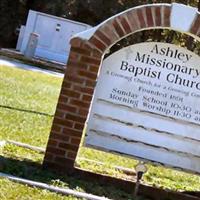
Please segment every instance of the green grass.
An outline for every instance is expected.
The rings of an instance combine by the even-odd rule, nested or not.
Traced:
[[[19,147],[14,146],[10,144],[0,149],[0,158],[4,157],[0,166],[1,171],[5,173],[14,175],[20,177],[35,181],[37,181],[64,188],[69,188],[78,191],[85,192],[93,194],[102,196],[106,196],[112,199],[122,200],[133,199],[131,194],[128,194],[122,191],[110,186],[105,187],[97,183],[99,182],[87,182],[76,177],[68,176],[61,176],[46,170],[42,170],[41,164],[43,159],[43,155],[30,150]],[[11,199],[15,199],[16,193],[19,197],[23,197],[24,189],[31,193],[29,199],[33,200],[37,198],[41,193],[48,195],[43,199],[54,199],[54,196],[60,199],[70,199],[75,200],[78,198],[70,197],[65,197],[65,198],[60,195],[55,194],[38,189],[33,190],[32,188],[19,184],[9,181],[9,182],[0,193],[1,195],[5,195],[12,187],[16,189],[12,192],[10,192]],[[8,180],[2,179],[4,181],[3,183],[7,184]]]
[[[60,90],[62,79],[44,74],[29,71],[21,70],[23,69],[12,68],[4,66],[0,66],[0,140],[6,139],[10,139],[34,145],[39,146],[44,146],[46,145],[52,122],[53,117],[49,116],[54,114],[56,105]]]
[[[144,183],[154,186],[175,191],[200,191],[200,176],[194,175],[187,173],[162,167],[160,166],[156,166],[148,164],[148,166],[147,164],[148,170],[143,179]],[[98,171],[96,172],[112,175],[119,177],[121,177],[127,179],[132,179],[133,177],[128,176],[119,171],[115,169],[114,169],[113,165],[121,166],[126,168],[133,169],[136,164],[139,161],[126,157],[119,156],[107,153],[89,149],[85,148],[81,148],[79,156],[82,157],[92,160],[103,162],[105,163],[105,166],[92,165],[85,161],[80,161],[79,164],[82,167],[90,170],[91,171]]]
[[[0,66],[0,106],[9,106],[15,108],[44,113],[52,115],[54,114],[58,96],[60,91],[60,87],[62,82],[62,78],[59,78],[40,73],[29,71],[21,70],[23,69],[12,68],[4,66]]]
[[[63,196],[52,192],[46,191],[48,190],[43,190],[36,188],[29,187],[29,186],[17,183],[13,183],[13,182],[6,179],[1,179],[0,177],[0,199],[3,200],[80,200],[83,198],[77,198],[70,196]],[[12,191],[13,192],[8,192],[8,191]]]
[[[0,66],[0,140],[10,139],[41,147],[45,147],[49,134],[54,113],[61,85],[62,79],[43,74],[4,66]],[[62,177],[48,171],[44,171],[41,166],[44,155],[33,151],[7,144],[4,148],[0,148],[0,171],[33,180],[81,191],[92,193],[98,195],[106,196],[112,199],[123,200],[133,199],[131,195],[112,187],[104,187],[95,182],[91,183],[79,180],[75,177]],[[127,175],[120,171],[115,169],[113,165],[130,168],[134,168],[137,161],[129,158],[114,155],[82,147],[81,146],[77,161],[79,166],[91,171],[110,175],[127,179],[135,178]],[[193,175],[165,168],[148,165],[148,171],[145,175],[143,181],[147,184],[176,191],[193,190],[200,190],[200,177]],[[33,188],[4,179],[0,179],[0,199],[4,199],[9,192],[7,199],[58,199],[70,199],[74,200],[77,198],[71,197],[65,197],[44,190]],[[103,165],[95,164],[79,159],[83,157],[92,160],[105,163]]]
[[[44,147],[46,144],[50,130],[53,117],[51,115],[55,112],[55,108],[59,94],[62,79],[42,74],[4,66],[0,66],[0,140],[10,139],[42,147]],[[124,200],[131,199],[131,195],[114,188],[101,186],[97,183],[90,183],[80,180],[75,177],[66,177],[64,178],[42,169],[41,164],[43,160],[43,155],[33,151],[11,145],[6,145],[4,148],[0,149],[0,168],[3,172],[17,176],[58,186],[69,188],[80,191],[84,191],[98,195],[104,195],[114,199],[120,199]],[[41,199],[71,199],[75,200],[77,198],[71,197],[62,197],[39,189],[35,189],[3,179],[1,179],[3,189],[1,191],[0,199],[3,199],[9,192],[10,196],[6,199]],[[22,197],[25,192],[30,193],[30,197]],[[14,188],[11,193],[10,188]]]
[[[42,164],[43,158],[44,157],[43,153],[38,152],[28,149],[21,147],[16,146],[11,144],[7,144],[2,148],[0,150],[0,156],[1,156],[5,158],[11,158],[20,161],[26,160],[27,161],[33,162],[38,164]]]
[[[53,117],[48,117],[37,114],[27,113],[22,112],[4,108],[0,107],[0,140],[2,140],[9,139],[26,143],[37,146],[42,146],[42,147],[46,146],[47,139],[49,134],[52,122]]]
[[[163,188],[168,189],[175,191],[181,191],[179,192],[186,191],[200,191],[200,177],[196,175],[191,175],[193,174],[186,173],[179,171],[174,170],[156,166],[149,166],[149,168],[148,172],[144,177],[145,182],[151,185]]]

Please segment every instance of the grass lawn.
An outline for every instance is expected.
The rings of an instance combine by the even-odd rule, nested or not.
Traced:
[[[10,139],[41,147],[45,147],[47,142],[56,105],[61,85],[62,79],[48,75],[5,66],[0,66],[0,140]],[[99,183],[90,183],[71,177],[62,177],[47,171],[42,170],[41,165],[43,158],[43,154],[11,145],[7,145],[3,148],[0,148],[0,169],[2,172],[11,174],[33,180],[47,183],[80,191],[84,191],[98,195],[106,196],[112,199],[123,200],[133,199],[131,195],[111,187],[104,187],[97,184]],[[81,147],[77,161],[78,165],[91,171],[98,172],[128,179],[134,178],[114,169],[113,165],[121,166],[129,168],[133,168],[137,161],[124,157],[109,154]],[[144,177],[144,182],[147,184],[177,191],[192,190],[200,190],[200,177],[198,176],[159,167],[148,165],[148,172]],[[54,199],[78,199],[73,197],[66,197],[44,190],[38,189],[15,183],[5,179],[0,179],[0,199],[38,199],[43,199],[47,200]],[[81,160],[82,157],[92,160],[103,162],[105,165],[92,164],[87,161]]]
[[[5,139],[10,139],[23,142],[34,145],[39,146],[45,146],[47,141],[48,136],[51,126],[54,113],[61,85],[62,79],[63,78],[59,78],[35,72],[27,71],[20,69],[3,66],[0,66],[0,140]]]
[[[0,195],[0,199],[3,200],[28,200],[32,199],[37,200],[80,200],[83,198],[77,198],[70,196],[63,196],[52,192],[46,191],[48,190],[43,190],[36,188],[29,187],[29,186],[17,183],[14,183],[6,179],[0,179],[0,191],[1,189]],[[7,192],[9,191],[14,191],[12,192]],[[20,194],[19,192],[20,190]]]

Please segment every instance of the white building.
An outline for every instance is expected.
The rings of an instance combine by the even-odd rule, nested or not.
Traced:
[[[86,30],[91,28],[91,26],[86,24],[66,19],[38,12],[30,10],[26,24],[26,27],[22,26],[20,32],[17,45],[17,49],[24,54],[27,49],[27,47],[31,33],[36,33],[38,36],[38,41],[36,47],[34,51],[34,56],[42,58],[59,62],[66,63],[69,54],[70,48],[70,44],[69,42],[71,37],[75,34]]]

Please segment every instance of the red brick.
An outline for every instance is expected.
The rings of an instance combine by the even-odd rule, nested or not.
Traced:
[[[140,27],[139,28],[139,24],[138,20],[139,22],[138,17],[136,11],[132,10],[133,11],[129,11],[127,14],[127,17],[130,25],[131,25],[132,32],[133,32],[139,29]]]
[[[190,32],[196,35],[198,34],[200,26],[200,15],[198,14],[193,23],[191,28]]]
[[[73,127],[73,122],[70,121],[66,119],[62,119],[58,118],[55,116],[53,123],[67,127]]]
[[[85,71],[81,70],[77,73],[82,77],[84,77],[94,80],[96,80],[97,76],[97,74]]]
[[[67,114],[66,118],[72,120],[73,121],[80,122],[84,123],[86,120],[86,118],[85,117],[81,117],[77,115],[69,114]]]
[[[94,50],[94,44],[93,44],[88,41],[86,41],[84,45],[84,48],[89,50],[92,51]]]
[[[76,145],[78,145],[79,147],[81,140],[81,138],[71,138],[71,144]]]
[[[89,67],[89,71],[93,72],[97,74],[99,70],[99,66],[90,65],[92,66]]]
[[[55,148],[57,147],[52,147],[48,146],[47,148],[47,152],[58,155],[65,155],[65,151],[61,149]]]
[[[131,28],[128,23],[125,17],[121,16],[120,18],[119,16],[119,19],[126,33],[129,34],[131,31],[132,33]]]
[[[73,152],[69,151],[71,152],[67,152],[67,158],[75,160],[77,155],[77,153]]]
[[[166,27],[170,27],[170,21],[171,7],[167,6],[164,6],[164,21],[162,25],[162,26]]]
[[[98,50],[94,49],[93,48],[92,55],[90,55],[94,58],[95,58],[99,60],[100,59],[101,60],[103,53],[104,52],[99,52]]]
[[[59,140],[65,142],[69,142],[70,137],[62,134],[55,134],[57,133],[53,134],[51,138],[55,140]]]
[[[79,146],[78,145],[74,145],[66,143],[61,143],[63,142],[59,143],[58,147],[59,146],[61,148],[65,149],[67,151],[68,150],[72,150],[76,152],[77,150],[78,152]]]
[[[80,38],[73,38],[72,40],[71,38],[70,44],[74,47],[81,47],[83,42],[82,41]]]
[[[152,7],[146,7],[146,15],[147,23],[148,27],[153,27],[153,20],[152,11]]]
[[[92,96],[90,95],[85,95],[85,93],[82,97],[82,100],[87,102],[91,102],[92,98]]]
[[[84,102],[80,100],[71,99],[70,102],[70,104],[75,106],[82,107],[89,108],[90,104],[91,103],[85,102]]]
[[[111,41],[111,45],[112,44],[120,38],[116,32],[115,31],[113,27],[112,20],[109,24],[109,22],[107,23],[103,26],[102,26],[100,30],[105,34],[107,35],[107,38],[108,36]]]
[[[115,20],[117,19],[113,20],[113,25],[117,33],[120,37],[123,37],[125,34],[123,30],[120,26],[117,20]]]
[[[84,123],[78,123],[76,122],[74,126],[75,129],[83,131],[84,127]]]
[[[96,80],[86,80],[86,84],[85,82],[86,87],[90,87],[94,88],[96,85]]]
[[[60,103],[58,103],[57,108],[57,109],[61,109],[60,110],[69,112],[76,113],[77,112],[77,108],[73,106]]]
[[[71,83],[66,81],[65,79],[62,84],[62,88],[66,88],[70,89],[72,84]]]
[[[73,76],[76,76],[77,71],[79,68],[80,67],[72,66],[68,66],[66,70],[65,77],[66,79],[67,75]]]
[[[90,56],[91,55],[91,51],[90,51],[87,49],[85,49],[77,47],[71,47],[71,51],[72,51],[76,53]]]
[[[57,133],[61,132],[62,128],[54,123],[53,124],[51,130],[55,132],[59,132]]]
[[[67,68],[71,67],[75,68],[74,67],[83,69],[87,69],[88,67],[89,66],[85,63],[78,61],[80,62],[77,62],[73,60],[69,60],[67,65],[68,67]]]
[[[74,86],[74,90],[77,91],[81,92],[82,93],[89,94],[93,95],[94,88],[83,87],[79,86]],[[85,82],[88,83],[88,81]]]
[[[90,39],[90,42],[97,48],[103,52],[106,48],[106,46],[107,45],[103,44],[103,42],[99,40],[99,39],[94,36]]]
[[[90,64],[94,64],[99,65],[101,61],[101,60],[90,57],[84,56],[82,56],[80,61],[86,63]]]
[[[56,140],[50,139],[48,142],[48,146],[56,147],[58,143]]]
[[[68,97],[62,95],[63,92],[64,94],[64,90],[66,89],[62,88],[60,96],[59,95],[59,100],[58,101],[62,103],[67,103],[69,99]]]
[[[55,115],[56,117],[60,118],[64,118],[65,117],[65,113],[58,109],[57,108]]]
[[[48,152],[46,152],[45,157],[44,159],[48,161],[53,161],[54,159],[54,154],[52,154]]]
[[[70,159],[62,157],[57,157],[56,155],[55,160],[55,162],[59,164],[60,165],[65,166],[63,167],[67,169],[67,167],[71,167],[70,168],[74,166],[74,159]]]
[[[140,28],[145,28],[146,27],[145,18],[144,20],[143,9],[145,8],[140,8],[142,9],[138,9],[137,12],[138,19],[140,26]]]
[[[78,98],[80,97],[80,93],[77,92],[72,90],[63,88],[61,92],[61,96],[64,97],[66,97],[62,95],[65,95],[69,97]]]
[[[69,74],[67,76],[66,74],[66,79],[69,79],[67,80],[72,82],[75,83],[83,84],[85,80],[83,78],[75,76],[73,76]]]
[[[70,51],[69,58],[67,59],[74,60],[78,61],[79,60],[81,55],[78,53]]]
[[[63,130],[63,134],[68,136],[72,136],[81,137],[82,135],[82,130],[75,130],[71,128],[64,128]],[[76,124],[78,123],[77,121]]]
[[[81,116],[84,117],[82,116],[87,117],[88,113],[88,109],[86,109],[80,108],[78,112],[79,115],[80,113],[80,117]]]
[[[99,32],[100,31],[110,40],[110,44],[111,44],[118,40],[119,38],[119,37],[115,31],[111,22],[110,23],[109,25],[108,23],[104,24],[101,28],[100,26]]]
[[[95,34],[99,37],[97,38],[100,38],[107,46],[111,45],[111,41],[104,33],[99,30],[97,30]]]
[[[160,7],[156,7],[155,10],[155,21],[156,25],[155,23],[156,26],[161,26],[161,8]]]
[[[79,109],[75,106],[67,105],[65,105],[64,110],[65,111],[68,113],[77,113],[77,109]]]

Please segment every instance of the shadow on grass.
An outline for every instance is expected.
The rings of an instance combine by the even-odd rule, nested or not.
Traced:
[[[1,108],[3,108],[17,111],[30,113],[35,114],[37,114],[49,117],[52,117],[55,116],[47,113],[44,113],[36,111],[28,110],[14,107],[2,105],[0,105]]]
[[[27,159],[18,160],[11,158],[0,156],[0,171],[14,176],[48,184],[60,187],[74,189],[72,190],[82,191],[96,195],[100,196],[104,196],[110,199],[117,200],[134,200],[133,195],[124,191],[120,189],[115,185],[107,185],[101,184],[97,181],[87,181],[83,179],[79,176],[73,175],[74,176],[62,175],[58,174],[49,170],[44,170],[41,164],[32,161]],[[200,195],[200,191],[185,191],[184,194],[188,194],[193,196],[188,197],[184,197],[184,199],[199,199]],[[140,196],[137,200],[150,200],[150,198],[147,199]],[[175,198],[165,198],[159,197],[159,200],[161,199],[170,200]],[[156,199],[159,195],[159,190],[158,193]]]
[[[2,156],[0,156],[0,171],[8,174],[22,178],[28,179],[34,181],[42,182],[48,184],[50,184],[56,186],[69,188],[74,190],[83,191],[94,194],[95,195],[102,196],[106,196],[107,198],[121,200],[132,200],[134,199],[131,194],[129,194],[123,191],[112,186],[105,186],[102,184],[97,183],[99,182],[91,181],[93,182],[83,180],[75,176],[60,175],[48,170],[44,170],[41,164],[37,163],[31,161],[26,159],[22,160],[18,160],[10,158],[6,158]],[[139,198],[138,200],[141,199],[145,199],[143,198]]]

